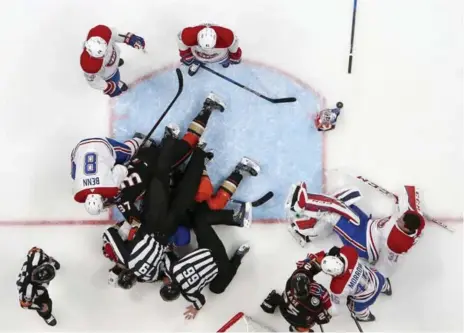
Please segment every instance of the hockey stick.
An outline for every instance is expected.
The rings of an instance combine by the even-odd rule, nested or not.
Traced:
[[[161,116],[157,121],[148,134],[147,134],[137,150],[134,154],[131,160],[137,155],[140,149],[149,139],[161,122],[167,114],[182,92],[183,90],[183,76],[181,70],[178,68],[176,68],[176,73],[178,81],[178,90],[175,96],[171,102]]]
[[[374,188],[383,194],[395,200],[395,203],[398,204],[398,196],[389,191],[377,184],[364,177],[360,176],[355,177],[362,181],[370,186]],[[431,217],[424,213],[423,212],[424,217],[429,221],[434,223],[447,230],[450,232],[454,232],[454,229],[453,229],[447,225]]]
[[[208,67],[204,64],[200,62],[200,67],[222,78],[227,81],[240,87],[272,103],[288,103],[295,102],[296,98],[294,97],[278,98],[270,98],[261,94],[254,90],[224,75],[219,73]]]
[[[357,7],[357,0],[354,0],[353,7],[352,19],[351,34],[350,48],[349,59],[348,70],[348,74],[351,74],[352,65],[353,55],[353,51],[355,32],[356,17]]]
[[[360,332],[362,333],[363,331],[363,330],[359,322],[353,314],[351,314],[351,316],[357,327],[359,331]]]
[[[264,204],[270,200],[274,195],[274,194],[271,190],[264,195],[258,199],[254,201],[251,202],[252,207],[258,207]],[[246,202],[239,200],[231,199],[231,201],[236,203],[243,204]]]
[[[320,324],[318,324],[320,328],[321,332],[324,332],[323,326]]]

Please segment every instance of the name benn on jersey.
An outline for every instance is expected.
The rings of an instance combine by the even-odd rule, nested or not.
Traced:
[[[87,187],[90,186],[100,185],[100,181],[99,177],[92,177],[94,178],[83,179],[83,186]]]

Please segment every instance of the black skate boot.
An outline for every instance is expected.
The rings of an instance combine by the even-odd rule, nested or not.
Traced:
[[[55,317],[53,315],[49,315],[51,316],[46,319],[47,318],[43,318],[46,324],[50,326],[56,326],[57,322]]]
[[[118,85],[121,90],[121,92],[124,92],[128,90],[128,88],[127,84],[122,81],[119,81]]]
[[[247,244],[242,244],[236,251],[231,260],[233,262],[238,266],[241,264],[241,261],[245,255],[249,252],[250,248],[251,247]]]
[[[243,175],[246,173],[252,176],[256,176],[259,174],[260,170],[260,166],[254,161],[247,157],[243,157],[239,163],[236,167],[236,171]]]
[[[217,110],[221,112],[225,111],[225,103],[223,102],[219,96],[212,92],[210,93],[209,93],[204,102],[203,107],[212,111],[213,110]]]
[[[252,220],[252,207],[251,202],[245,202],[240,204],[238,208],[234,210],[233,220],[238,226],[248,228],[251,226]]]
[[[137,133],[134,133],[133,138],[140,145],[146,137],[147,136],[139,132],[135,132]],[[155,141],[151,138],[150,138],[144,143],[143,147],[148,147],[152,145],[156,145]]]
[[[180,129],[178,125],[173,123],[169,123],[165,128],[164,134],[164,138],[168,138],[169,137],[175,139],[176,139],[179,137]]]
[[[190,76],[194,76],[198,71],[200,67],[200,63],[196,61],[194,61],[189,67],[188,71],[188,75]]]
[[[124,65],[124,60],[121,58],[120,58],[118,63],[118,67],[120,67]]]
[[[374,315],[369,311],[370,312],[366,315],[361,316],[363,317],[358,317],[358,315],[352,313],[352,317],[356,319],[357,321],[362,322],[372,322],[376,319]]]
[[[381,293],[387,295],[387,296],[391,296],[392,294],[392,289],[391,284],[389,278],[386,278],[384,286],[382,288]]]
[[[271,314],[273,314],[279,303],[281,299],[281,295],[280,295],[275,291],[277,290],[272,290],[265,299],[260,306],[264,312]]]

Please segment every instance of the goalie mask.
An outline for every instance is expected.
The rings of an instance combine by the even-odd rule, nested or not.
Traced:
[[[48,283],[55,277],[55,268],[49,263],[45,263],[43,264],[38,266],[32,271],[31,278],[32,282],[43,284]]]

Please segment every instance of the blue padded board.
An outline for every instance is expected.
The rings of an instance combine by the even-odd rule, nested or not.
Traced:
[[[246,63],[224,69],[219,65],[211,65],[212,68],[269,97],[296,97],[298,102],[285,104],[273,104],[212,74],[201,69],[194,77],[189,77],[184,66],[184,91],[153,135],[158,140],[163,134],[165,125],[172,122],[178,123],[183,134],[190,122],[200,110],[207,95],[211,90],[221,96],[227,105],[224,113],[213,113],[208,124],[204,137],[208,149],[214,149],[215,157],[208,167],[208,171],[214,184],[218,186],[228,175],[243,155],[259,161],[263,172],[257,177],[244,179],[234,197],[243,200],[254,200],[272,189],[275,197],[265,205],[254,210],[254,219],[268,219],[285,217],[283,206],[291,184],[303,180],[307,181],[310,190],[320,192],[322,188],[322,154],[323,146],[322,135],[314,129],[311,118],[318,110],[321,102],[316,94],[308,88],[276,70],[255,64]],[[158,73],[136,85],[118,99],[113,108],[113,128],[115,138],[121,140],[129,138],[137,131],[147,134],[177,92],[177,79],[173,69]],[[121,216],[116,213],[115,218]]]

